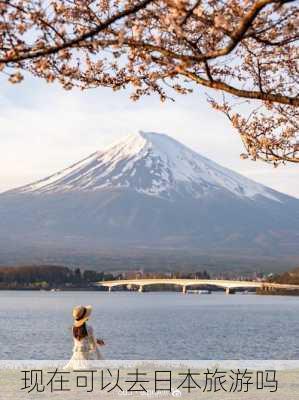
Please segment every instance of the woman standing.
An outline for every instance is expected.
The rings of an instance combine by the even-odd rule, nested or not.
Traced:
[[[73,324],[72,331],[74,344],[73,349],[73,353],[72,357],[68,363],[64,368],[78,369],[90,367],[91,363],[91,360],[99,360],[103,359],[99,347],[105,344],[103,340],[95,338],[92,327],[86,323],[88,320],[92,311],[92,306],[83,306],[81,305],[74,307],[73,312],[74,323]]]

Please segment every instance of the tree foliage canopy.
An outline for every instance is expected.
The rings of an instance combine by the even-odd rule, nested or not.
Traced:
[[[22,71],[26,70],[50,82],[59,81],[65,89],[107,86],[116,90],[129,86],[133,88],[132,99],[137,100],[140,96],[156,93],[164,100],[170,98],[172,90],[184,94],[191,92],[191,82],[196,83],[203,90],[207,88],[214,89],[216,96],[207,98],[212,107],[225,113],[240,136],[246,148],[242,158],[262,159],[277,164],[287,161],[299,162],[299,98],[298,93],[299,73],[299,13],[298,0],[89,0],[0,0],[0,71],[7,75],[11,83],[19,83],[23,78]]]

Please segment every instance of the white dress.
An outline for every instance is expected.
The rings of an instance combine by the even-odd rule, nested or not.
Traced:
[[[101,352],[99,350],[98,345],[91,326],[86,326],[87,332],[87,336],[80,340],[74,337],[73,336],[74,343],[73,350],[73,354],[70,360],[64,368],[67,369],[80,369],[89,368],[93,365],[92,361],[99,360],[103,359]]]

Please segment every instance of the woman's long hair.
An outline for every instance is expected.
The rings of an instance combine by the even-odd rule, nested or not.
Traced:
[[[73,326],[73,335],[77,340],[81,340],[88,335],[87,328],[85,323],[79,327],[77,327]]]

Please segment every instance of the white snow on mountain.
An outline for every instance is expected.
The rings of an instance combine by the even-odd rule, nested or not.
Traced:
[[[170,199],[173,195],[199,197],[206,195],[212,191],[225,190],[237,196],[254,200],[258,195],[272,200],[281,201],[280,194],[243,176],[223,167],[193,151],[184,145],[164,134],[142,132],[131,135],[102,151],[97,152],[69,167],[44,179],[11,191],[9,193],[41,193],[62,192],[78,190],[85,191],[93,191],[108,188],[128,188],[148,195],[163,197]]]

